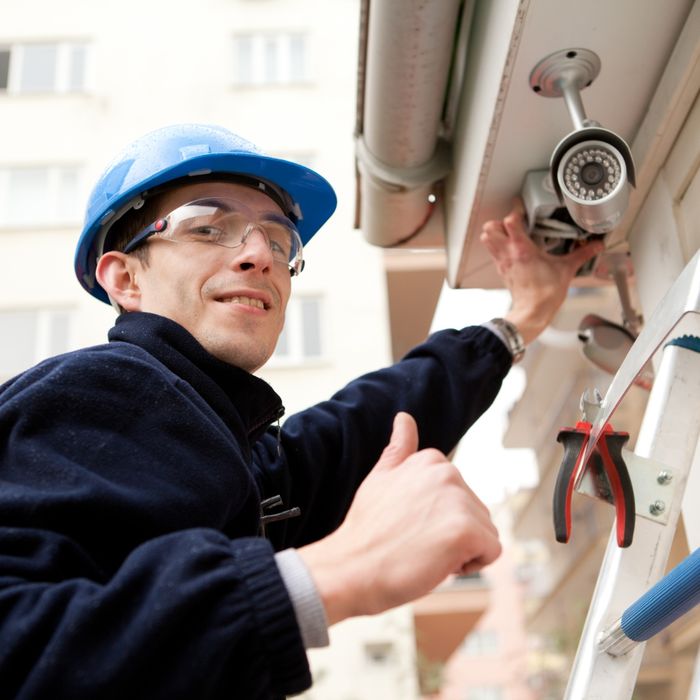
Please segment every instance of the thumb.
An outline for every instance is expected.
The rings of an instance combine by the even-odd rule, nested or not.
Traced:
[[[515,196],[512,202],[512,207],[511,212],[517,215],[525,216],[525,208],[523,200],[520,196]]]
[[[398,465],[418,450],[418,431],[416,421],[410,414],[403,412],[398,412],[394,418],[392,434],[388,445],[385,447],[379,460],[375,466],[375,469],[390,469]]]

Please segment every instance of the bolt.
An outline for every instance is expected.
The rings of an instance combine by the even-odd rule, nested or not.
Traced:
[[[665,508],[665,503],[660,500],[655,500],[649,507],[649,511],[652,515],[657,516],[664,512]]]
[[[671,481],[673,477],[672,473],[665,470],[662,470],[657,477],[657,482],[661,485],[667,484]]]

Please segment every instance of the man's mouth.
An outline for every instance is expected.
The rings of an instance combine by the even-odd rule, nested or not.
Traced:
[[[218,299],[218,301],[225,303],[234,303],[246,305],[264,310],[270,308],[261,299],[240,295],[238,296],[234,296]]]

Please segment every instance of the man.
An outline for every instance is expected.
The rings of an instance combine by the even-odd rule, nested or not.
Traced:
[[[475,571],[499,556],[498,536],[487,512],[445,456],[494,398],[517,353],[545,327],[561,303],[574,271],[599,249],[591,247],[556,260],[539,252],[525,235],[518,213],[486,226],[483,237],[514,299],[507,319],[485,326],[438,333],[395,365],[355,380],[326,402],[290,417],[280,430],[281,402],[269,386],[252,374],[271,356],[282,327],[292,278],[303,269],[303,247],[334,210],[336,197],[327,182],[307,168],[263,155],[253,145],[219,127],[181,125],[163,128],[135,142],[109,166],[93,190],[76,255],[76,274],[87,291],[121,310],[107,344],[49,359],[2,386],[0,398],[0,695],[23,698],[272,698],[302,691],[311,683],[305,648],[327,644],[327,626],[351,616],[377,613],[423,595],[451,573]]]

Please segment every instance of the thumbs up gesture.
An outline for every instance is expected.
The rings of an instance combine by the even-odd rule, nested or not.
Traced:
[[[374,614],[413,600],[427,593],[452,573],[470,573],[494,561],[501,552],[498,534],[487,509],[466,484],[455,466],[449,462],[443,453],[435,449],[418,450],[418,433],[415,421],[408,413],[398,413],[394,421],[393,433],[379,460],[360,486],[344,521],[332,535],[299,550],[313,577],[324,604],[330,625],[351,616]]]

